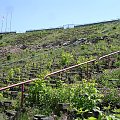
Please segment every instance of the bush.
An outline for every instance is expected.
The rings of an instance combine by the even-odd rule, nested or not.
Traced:
[[[41,111],[43,111],[47,114],[53,112],[51,111],[56,111],[58,103],[70,103],[71,107],[73,108],[87,110],[92,110],[97,104],[98,101],[99,103],[100,98],[98,94],[98,90],[95,88],[95,84],[94,82],[90,83],[92,82],[83,81],[82,84],[74,84],[70,85],[66,84],[63,84],[57,88],[52,88],[51,86],[47,86],[45,82],[42,80],[40,80],[36,82],[36,85],[31,87],[30,90],[29,102],[33,104],[35,104],[40,107]]]
[[[73,62],[74,58],[73,59],[73,55],[69,54],[71,53],[65,52],[63,51],[62,53],[60,62],[61,64],[61,65],[65,66],[63,65],[68,65]]]

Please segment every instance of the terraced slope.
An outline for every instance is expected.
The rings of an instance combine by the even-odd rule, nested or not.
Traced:
[[[112,52],[120,50],[120,21],[118,20],[108,22],[82,26],[76,26],[75,28],[65,29],[58,29],[35,31],[31,31],[24,33],[0,34],[0,87],[6,86],[9,84],[17,83],[19,82],[38,77],[43,77],[42,75],[73,65],[87,61]],[[1,93],[0,100],[0,120],[4,117],[12,119],[19,116],[20,120],[27,119],[32,119],[36,113],[41,113],[45,115],[54,111],[54,110],[58,110],[60,112],[56,107],[59,102],[67,102],[74,107],[79,111],[82,107],[89,112],[93,111],[93,107],[99,107],[103,113],[103,117],[113,114],[115,109],[120,107],[119,101],[120,101],[119,93],[120,83],[120,55],[117,54],[107,58],[102,61],[91,64],[67,71],[62,74],[58,74],[47,78],[47,83],[44,81],[37,81],[36,84],[27,84],[25,87],[25,92],[24,97],[30,99],[25,99],[26,102],[24,104],[25,109],[19,109],[20,98],[20,94],[21,88],[19,87],[12,88]],[[102,102],[96,102],[99,97]],[[85,79],[88,79],[92,81],[86,81]],[[30,92],[27,91],[30,86]],[[63,85],[61,81],[65,81]],[[67,93],[72,93],[72,95]],[[31,109],[33,110],[31,114]],[[108,115],[108,111],[110,112]]]
[[[17,83],[15,82],[26,80],[30,78],[38,77],[41,72],[47,71],[48,73],[65,67],[91,59],[98,57],[96,56],[101,56],[115,51],[120,50],[120,22],[119,20],[110,22],[95,24],[84,26],[77,27],[68,29],[62,29],[64,28],[59,29],[35,31],[31,32],[21,33],[17,33],[2,35],[1,33],[0,38],[0,76],[1,82],[2,80],[1,86],[12,83]]]

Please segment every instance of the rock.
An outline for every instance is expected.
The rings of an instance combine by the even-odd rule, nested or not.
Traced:
[[[81,43],[81,41],[77,41],[73,43],[73,45],[77,45]]]
[[[15,117],[17,115],[17,111],[7,110],[5,110],[6,115],[9,117]]]
[[[86,120],[88,117],[92,117],[93,115],[93,113],[91,112],[85,112],[84,114],[83,112],[83,116]]]
[[[67,42],[63,43],[63,46],[66,46],[70,44],[70,41],[65,41]]]
[[[70,110],[72,111],[68,111],[68,120],[74,120],[77,116],[77,111],[74,109]]]
[[[68,109],[70,105],[69,103],[59,103],[58,106],[61,111],[64,111]]]
[[[93,115],[96,119],[97,118],[99,117],[99,112],[97,110],[93,110]]]
[[[47,116],[43,115],[38,114],[34,115],[34,118],[32,119],[37,120],[44,120],[41,118],[45,118]]]
[[[27,46],[25,45],[21,45],[20,48],[21,49],[23,50],[27,48]]]
[[[4,107],[8,107],[12,106],[12,102],[10,101],[7,101],[3,102],[3,104]]]
[[[81,43],[85,43],[87,40],[87,38],[81,38],[77,40],[81,42]]]
[[[54,120],[54,118],[52,117],[44,117],[46,118],[41,118],[41,120]]]

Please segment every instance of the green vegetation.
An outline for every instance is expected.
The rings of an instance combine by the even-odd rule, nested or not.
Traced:
[[[96,88],[95,87],[95,83],[90,83],[84,80],[79,84],[62,84],[58,87],[57,88],[53,88],[50,86],[46,86],[45,82],[41,80],[40,80],[36,82],[36,85],[30,88],[30,94],[29,99],[30,103],[34,104],[42,110],[40,111],[44,111],[43,113],[55,111],[57,111],[56,108],[56,107],[58,104],[59,103],[69,103],[72,105],[70,106],[77,109],[77,110],[81,109],[86,110],[92,110],[96,105],[97,101],[99,101],[100,97]]]
[[[68,115],[72,114],[73,109],[76,113],[74,119],[78,120],[82,119],[95,120],[115,120],[120,119],[120,114],[116,114],[116,111],[119,111],[120,103],[120,89],[120,54],[114,55],[91,64],[83,65],[79,67],[54,76],[51,76],[45,79],[44,78],[47,74],[73,65],[85,62],[89,60],[96,59],[102,56],[110,53],[116,51],[120,51],[120,20],[111,22],[72,28],[66,29],[44,30],[31,32],[1,35],[0,36],[0,87],[6,86],[10,84],[17,83],[21,81],[25,81],[29,79],[38,78],[38,80],[30,84],[25,85],[25,94],[28,93],[30,94],[25,98],[24,108],[20,115],[19,120],[25,120],[32,119],[35,114],[51,115],[51,113],[57,114],[58,120],[63,115],[65,111],[61,112],[62,110],[59,109],[59,104],[64,103],[69,104],[69,107],[67,109]],[[14,90],[9,89],[5,91],[0,93],[0,101],[11,100],[11,91],[18,91],[18,95],[12,97],[12,99],[15,99],[15,103],[11,109],[18,110],[20,106],[17,104],[20,104],[20,87],[15,87]],[[0,109],[3,113],[4,106]],[[98,114],[96,117],[96,113]]]
[[[36,64],[39,68],[41,67],[45,69],[47,69],[50,67],[49,71],[54,71],[57,69],[63,68],[65,63],[66,67],[71,65],[72,64],[76,64],[78,60],[79,62],[81,57],[85,57],[84,60],[86,61],[89,57],[93,58],[119,50],[120,48],[119,43],[120,45],[119,37],[120,39],[120,33],[119,35],[120,28],[120,24],[119,20],[111,23],[91,25],[91,26],[82,27],[67,29],[50,30],[46,30],[34,32],[22,33],[12,34],[2,35],[0,42],[2,46],[0,47],[1,52],[0,57],[1,57],[0,64],[0,75],[2,78],[3,74],[3,73],[7,75],[11,68],[17,68],[21,69],[21,73],[25,74],[26,78],[29,78],[29,75],[24,72],[23,68],[25,68],[28,74],[33,67],[32,64]],[[56,63],[58,66],[58,68],[52,67],[51,66],[55,66]],[[120,63],[116,63],[117,66]],[[68,60],[72,58],[72,60]],[[21,79],[22,81],[22,77],[21,75]],[[85,61],[80,61],[83,62]]]

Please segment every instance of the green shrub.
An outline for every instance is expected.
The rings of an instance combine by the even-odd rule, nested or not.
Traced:
[[[71,53],[65,52],[63,51],[62,53],[60,62],[62,66],[67,65],[68,65],[74,61],[73,55],[69,54]]]
[[[30,103],[35,104],[40,107],[41,111],[43,111],[47,113],[47,114],[55,110],[59,102],[60,103],[70,103],[70,104],[72,108],[76,108],[77,110],[81,109],[86,110],[91,110],[98,104],[96,103],[100,101],[100,96],[98,91],[95,87],[95,83],[94,82],[90,82],[84,81],[80,84],[74,84],[70,85],[66,84],[63,84],[57,88],[52,88],[51,86],[47,86],[45,82],[42,80],[38,80],[35,84],[35,86],[32,86],[30,89],[29,94],[30,92],[29,101]]]

